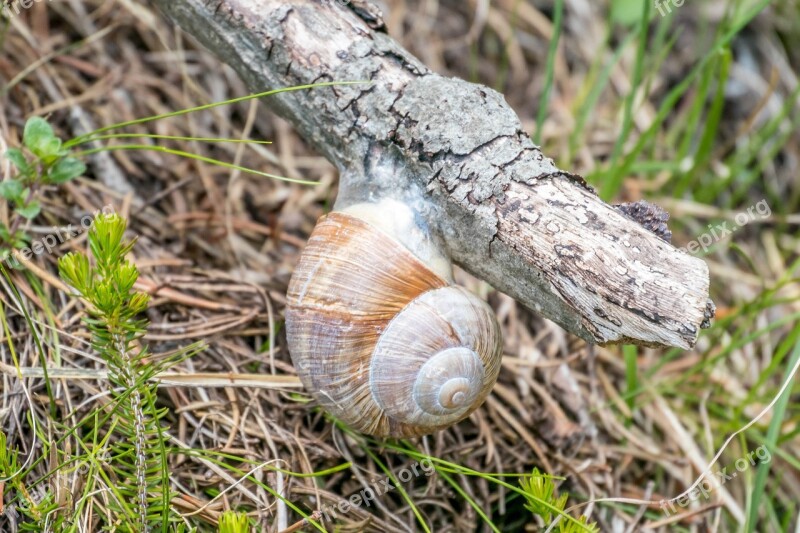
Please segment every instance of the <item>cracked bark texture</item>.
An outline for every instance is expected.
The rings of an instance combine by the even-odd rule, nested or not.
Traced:
[[[483,86],[436,75],[376,26],[375,21],[363,21],[356,12],[333,0],[155,0],[163,12],[234,68],[255,92],[325,81],[367,81],[371,82],[291,92],[272,97],[266,104],[291,122],[306,139],[339,168],[341,179],[337,206],[392,197],[412,206],[458,265],[591,343],[604,344],[622,342],[690,348],[714,311],[708,298],[709,274],[704,262],[672,247],[664,238],[663,231],[652,232],[634,219],[641,208],[616,209],[600,200],[580,177],[560,170],[533,144],[501,94]],[[649,229],[660,228],[664,221],[655,214]]]

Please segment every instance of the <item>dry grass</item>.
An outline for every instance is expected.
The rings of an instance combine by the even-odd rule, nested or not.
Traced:
[[[148,339],[154,352],[164,353],[202,338],[209,348],[175,369],[182,374],[160,390],[176,446],[208,451],[203,456],[173,455],[169,468],[180,495],[174,506],[210,527],[225,509],[247,510],[267,531],[280,531],[302,518],[264,488],[265,484],[308,513],[386,477],[375,457],[396,472],[414,463],[408,455],[343,431],[300,395],[281,326],[287,283],[312,226],[336,196],[336,171],[281,120],[271,115],[266,101],[229,106],[131,129],[160,135],[266,139],[271,147],[169,140],[161,144],[276,174],[321,182],[311,187],[270,180],[159,153],[121,151],[90,156],[88,177],[43,192],[44,211],[27,230],[39,238],[108,204],[130,220],[130,233],[139,237],[134,258],[142,273],[140,288],[153,294]],[[800,150],[796,105],[775,135],[781,145],[759,147],[757,179],[735,181],[713,199],[702,196],[710,181],[691,180],[688,190],[675,194],[681,120],[703,93],[695,89],[676,104],[675,119],[660,125],[649,161],[668,163],[662,168],[634,167],[616,197],[626,199],[649,198],[671,210],[676,244],[682,245],[762,198],[768,198],[774,216],[749,225],[707,256],[720,315],[717,326],[688,353],[591,347],[461,272],[459,281],[487,298],[498,314],[505,338],[503,369],[495,392],[482,408],[459,426],[412,443],[419,451],[480,472],[527,474],[534,468],[568,479],[559,486],[577,503],[599,497],[670,498],[690,486],[727,435],[760,411],[776,392],[786,365],[769,366],[781,343],[797,338],[800,288],[797,277]],[[78,136],[96,127],[248,94],[235,74],[146,5],[132,0],[40,2],[9,25],[0,59],[0,153],[19,144],[26,117],[46,116],[64,137]],[[502,91],[533,133],[552,31],[550,2],[507,0],[388,0],[388,31],[437,72],[480,82]],[[39,421],[40,439],[54,439],[103,400],[105,365],[88,348],[82,306],[69,298],[56,276],[56,260],[68,251],[86,249],[83,234],[11,275],[45,343],[59,416],[52,420],[41,378],[18,380],[6,339],[0,346],[0,419],[11,444],[28,455],[32,438],[31,417]],[[598,178],[619,136],[622,105],[634,79],[636,46],[626,48],[584,125],[578,113],[607,61],[627,30],[609,27],[606,4],[569,0],[554,69],[554,89],[542,135],[544,150],[564,167]],[[729,156],[776,118],[799,82],[797,6],[788,1],[765,10],[737,40],[720,128],[701,172],[721,180],[732,171]],[[755,467],[669,519],[656,507],[599,504],[581,508],[606,531],[673,530],[728,531],[747,514]],[[679,7],[673,43],[648,81],[634,110],[629,146],[654,122],[660,102],[707,50],[712,29],[724,18],[726,1]],[[772,531],[784,516],[786,529],[796,528],[800,491],[797,386],[767,482],[764,531]],[[418,477],[402,485],[432,531],[489,531],[471,505],[438,475]],[[481,477],[453,475],[454,482],[488,514],[499,531],[537,530],[537,522],[510,491]],[[395,491],[339,517],[339,531],[421,531],[411,505]],[[6,280],[2,296],[19,367],[40,367],[36,346]],[[241,483],[235,469],[214,463],[225,454],[241,458],[226,462],[244,472],[263,462],[294,472],[310,474],[351,462],[351,468],[312,479],[261,469]],[[729,466],[765,440],[770,413],[725,454],[719,466]],[[64,489],[79,495],[86,481],[78,470],[64,476]],[[45,459],[29,475],[33,481],[55,467]],[[739,341],[771,324],[775,328],[747,342]],[[0,530],[13,531],[13,522],[0,516]],[[60,449],[78,452],[73,436]],[[0,221],[12,216],[3,204]]]

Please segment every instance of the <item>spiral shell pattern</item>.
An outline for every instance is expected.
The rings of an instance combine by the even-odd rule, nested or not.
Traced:
[[[319,220],[291,280],[287,297],[287,334],[292,360],[304,385],[326,410],[361,432],[379,436],[404,437],[431,433],[463,419],[484,401],[498,377],[501,352],[501,334],[491,308],[464,289],[447,283],[391,236],[350,214],[335,212]]]

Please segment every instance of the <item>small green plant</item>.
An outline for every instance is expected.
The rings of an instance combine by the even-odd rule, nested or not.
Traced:
[[[121,524],[116,531],[147,531],[154,527],[164,528],[177,516],[170,511],[171,492],[166,447],[168,433],[162,422],[167,410],[156,406],[157,385],[151,378],[182,358],[195,352],[199,345],[193,345],[168,358],[157,362],[141,342],[149,322],[138,317],[148,307],[149,295],[132,290],[139,274],[136,266],[125,258],[134,246],[134,241],[125,241],[126,220],[115,214],[98,216],[89,234],[89,245],[93,261],[84,253],[70,253],[58,260],[60,275],[88,304],[86,323],[92,334],[92,346],[108,364],[110,380],[114,386],[112,394],[115,404],[111,427],[121,438],[110,444],[108,475],[120,496],[114,502]]]
[[[48,487],[27,487],[23,481],[24,475],[24,470],[20,468],[18,459],[19,451],[15,448],[9,448],[6,434],[0,430],[0,498],[3,498],[3,491],[7,483],[14,491],[13,498],[8,507],[3,509],[3,514],[25,517],[19,523],[20,531],[43,531],[46,523],[53,531],[59,531],[65,519],[57,513],[58,507]]]
[[[598,532],[597,523],[588,523],[588,517],[582,516],[575,521],[564,519],[565,509],[569,495],[565,492],[556,498],[555,493],[555,484],[551,478],[540,473],[535,467],[532,474],[520,480],[520,485],[528,502],[524,506],[534,514],[539,516],[548,524],[552,523],[554,516],[558,519],[556,531],[561,533]]]
[[[218,533],[250,533],[250,528],[249,519],[245,513],[240,513],[230,510],[229,510],[222,513],[219,520]]]
[[[41,205],[37,197],[38,190],[45,185],[61,184],[80,176],[87,169],[81,160],[70,156],[61,139],[57,137],[49,123],[40,117],[33,117],[27,121],[23,134],[23,148],[13,148],[6,151],[5,156],[17,170],[17,175],[0,183],[0,195],[13,206],[14,217],[9,225],[0,224],[0,241],[3,245],[1,260],[7,257],[13,249],[24,247],[30,239],[19,227],[22,221],[35,218],[41,210]]]
[[[39,481],[44,488],[24,483],[32,466],[16,471],[16,453],[2,444],[0,494],[6,486],[13,490],[13,512],[25,517],[20,528],[30,527],[32,531],[67,531],[88,515],[96,518],[96,530],[181,532],[192,529],[169,506],[174,495],[168,465],[168,430],[164,422],[167,410],[156,406],[156,376],[167,368],[203,349],[204,343],[195,343],[161,359],[152,355],[141,341],[149,322],[139,318],[148,305],[148,296],[134,290],[139,270],[125,258],[135,243],[123,239],[127,221],[115,215],[97,217],[89,234],[90,254],[71,253],[59,260],[60,276],[88,306],[85,321],[92,335],[92,348],[108,363],[111,404],[98,407],[78,425],[59,436],[54,454],[63,461]],[[0,269],[16,294],[16,289],[2,263],[31,244],[23,223],[37,217],[43,208],[39,198],[43,187],[58,186],[83,174],[87,168],[81,160],[100,151],[131,150],[158,151],[267,177],[307,184],[316,183],[285,178],[156,144],[106,144],[101,142],[135,138],[158,141],[190,141],[270,144],[266,141],[185,137],[138,133],[109,133],[114,130],[289,91],[331,86],[337,83],[323,83],[276,90],[107,126],[83,136],[62,141],[47,121],[36,116],[26,122],[21,146],[0,154],[12,164],[14,171],[0,178],[0,195],[11,207],[8,224],[0,222]],[[60,469],[74,472],[73,462],[89,469],[83,480],[83,496],[67,507],[57,499],[46,480]],[[41,344],[35,335],[53,418],[56,412],[47,371],[48,365]],[[70,457],[60,446],[74,436],[84,453]],[[39,281],[29,272],[25,273],[33,286]],[[7,261],[9,266],[18,267],[18,261]],[[41,455],[32,462],[33,466],[43,460]],[[249,531],[244,525],[232,531]],[[26,313],[31,332],[35,329]],[[97,512],[85,509],[94,504]]]

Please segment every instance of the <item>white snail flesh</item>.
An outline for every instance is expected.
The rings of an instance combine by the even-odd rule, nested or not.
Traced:
[[[366,205],[322,217],[313,232],[290,283],[287,298],[286,325],[290,353],[297,372],[307,390],[333,415],[361,432],[377,436],[406,437],[431,433],[460,421],[481,405],[491,390],[499,373],[502,344],[500,329],[490,306],[464,289],[452,284],[449,264],[430,240],[419,235],[419,227],[402,218],[386,216],[385,206]]]

